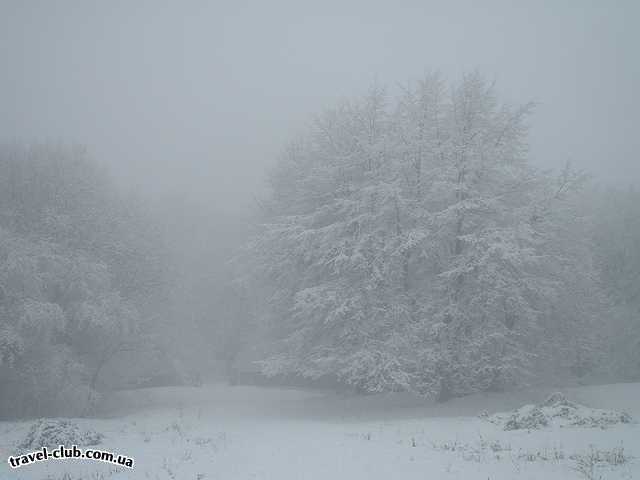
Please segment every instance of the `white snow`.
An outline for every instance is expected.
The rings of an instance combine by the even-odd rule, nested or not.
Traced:
[[[485,394],[456,399],[444,404],[434,404],[406,394],[351,396],[322,391],[213,385],[200,388],[161,388],[122,392],[112,397],[105,405],[102,418],[73,420],[80,426],[106,435],[100,447],[135,458],[135,469],[119,471],[107,465],[87,460],[48,461],[11,470],[6,462],[7,456],[17,454],[17,444],[23,441],[34,422],[0,422],[0,454],[3,458],[0,479],[32,480],[53,479],[76,480],[125,479],[134,478],[158,480],[261,479],[287,480],[324,479],[372,480],[379,479],[576,479],[585,478],[584,463],[591,458],[596,478],[627,479],[640,477],[640,462],[634,457],[640,454],[640,426],[635,423],[614,425],[605,429],[584,427],[551,425],[542,429],[507,431],[477,416],[484,410],[491,414],[542,401],[552,390],[531,390],[505,394]],[[591,407],[627,411],[636,419],[640,418],[640,384],[617,384],[561,390],[569,399]],[[621,452],[624,460],[621,465],[611,465],[610,457]]]

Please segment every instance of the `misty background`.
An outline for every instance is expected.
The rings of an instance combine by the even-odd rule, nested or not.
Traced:
[[[322,108],[358,94],[375,81],[396,92],[398,83],[419,77],[426,71],[437,70],[453,80],[474,67],[496,83],[504,100],[512,103],[539,102],[531,119],[530,158],[534,164],[558,168],[569,160],[606,182],[635,182],[640,176],[637,155],[640,139],[634,132],[640,121],[638,34],[635,24],[640,8],[634,1],[607,2],[583,1],[513,3],[508,1],[472,2],[350,2],[166,2],[4,1],[0,3],[0,135],[3,140],[46,140],[87,145],[92,156],[108,167],[126,187],[153,196],[181,195],[197,203],[198,208],[224,215],[248,212],[264,191],[264,176],[285,142]]]
[[[540,2],[516,5],[512,2],[403,2],[394,6],[380,2],[301,2],[0,1],[0,142],[3,146],[7,259],[25,237],[39,240],[17,256],[28,265],[37,255],[54,255],[56,248],[39,244],[41,240],[61,242],[70,266],[88,251],[90,260],[80,277],[106,263],[112,283],[105,280],[93,303],[109,292],[120,298],[103,312],[108,325],[116,308],[133,308],[142,332],[153,335],[158,357],[150,370],[176,369],[196,383],[215,372],[233,377],[238,366],[253,371],[261,351],[237,356],[256,343],[260,288],[248,292],[230,281],[238,277],[231,262],[265,218],[264,206],[272,200],[267,180],[289,141],[310,129],[323,110],[382,86],[391,100],[400,97],[429,72],[440,71],[450,94],[468,72],[480,72],[501,101],[512,107],[534,101],[527,141],[530,164],[560,173],[569,161],[573,171],[591,174],[593,190],[615,187],[621,191],[640,182],[639,150],[640,98],[637,89],[640,73],[635,20],[640,12],[637,2]],[[614,226],[599,224],[601,246],[618,237],[627,242],[619,248],[633,257],[634,230],[619,236],[633,210],[636,192],[606,204],[587,194],[580,207],[604,212]],[[92,390],[107,390],[107,363],[117,378],[123,365],[110,365],[122,348],[118,335],[100,356],[84,361]],[[30,277],[22,267],[7,263],[7,298],[50,299],[50,293],[14,291],[13,268]],[[616,260],[606,274],[621,279],[615,268],[632,262],[605,253]],[[74,318],[75,300],[63,301],[64,317]],[[8,318],[25,313],[10,300]],[[636,278],[626,270],[623,289]]]

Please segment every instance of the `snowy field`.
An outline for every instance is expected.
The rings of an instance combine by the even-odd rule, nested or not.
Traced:
[[[640,383],[563,389],[569,399],[591,407],[624,410],[632,415],[635,422],[603,428],[550,426],[543,429],[506,431],[479,416],[482,412],[492,413],[509,410],[543,400],[552,390],[478,395],[435,405],[411,396],[393,394],[359,397],[320,391],[215,385],[198,388],[161,388],[123,392],[111,397],[99,419],[74,419],[80,426],[101,432],[105,437],[99,448],[134,457],[135,470],[121,470],[89,460],[50,461],[11,470],[6,462],[33,422],[0,422],[0,452],[3,458],[0,478],[34,480],[90,480],[135,478],[157,480],[275,479],[280,480],[331,479],[367,480],[378,479],[612,479],[640,478],[640,437],[640,427],[635,421],[640,417]],[[617,452],[616,461],[611,461],[610,452]]]

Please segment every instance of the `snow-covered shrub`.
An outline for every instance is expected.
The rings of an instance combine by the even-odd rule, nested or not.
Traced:
[[[76,445],[80,447],[97,445],[101,442],[104,436],[100,433],[90,430],[83,430],[75,423],[69,420],[61,419],[40,419],[33,424],[29,430],[25,438],[18,446],[21,450],[35,450],[44,446],[55,448],[61,445],[69,446]]]
[[[547,426],[549,422],[548,418],[544,415],[539,407],[535,406],[524,406],[508,418],[504,425],[504,430],[512,430],[527,429],[527,430],[538,429]]]
[[[571,402],[561,393],[554,393],[543,402],[537,405],[526,405],[510,413],[499,413],[485,418],[494,424],[502,426],[504,430],[519,430],[524,429],[533,430],[552,425],[563,427],[580,426],[605,428],[609,426],[621,423],[632,423],[632,418],[628,413],[608,410],[595,409]]]

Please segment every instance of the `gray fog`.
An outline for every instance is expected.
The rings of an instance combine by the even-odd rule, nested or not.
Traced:
[[[425,71],[438,70],[452,80],[475,67],[494,82],[503,98],[511,103],[539,102],[531,119],[531,161],[546,167],[558,167],[568,161],[608,182],[626,182],[640,178],[640,136],[633,134],[640,123],[638,32],[635,24],[640,8],[636,1],[489,2],[375,1],[272,2],[192,1],[5,1],[0,2],[0,136],[4,139],[40,139],[84,144],[99,161],[109,164],[128,185],[157,193],[189,191],[195,198],[216,202],[221,210],[247,209],[254,194],[262,192],[265,169],[298,128],[323,108],[360,93],[377,80],[394,93],[398,84],[420,77]]]

